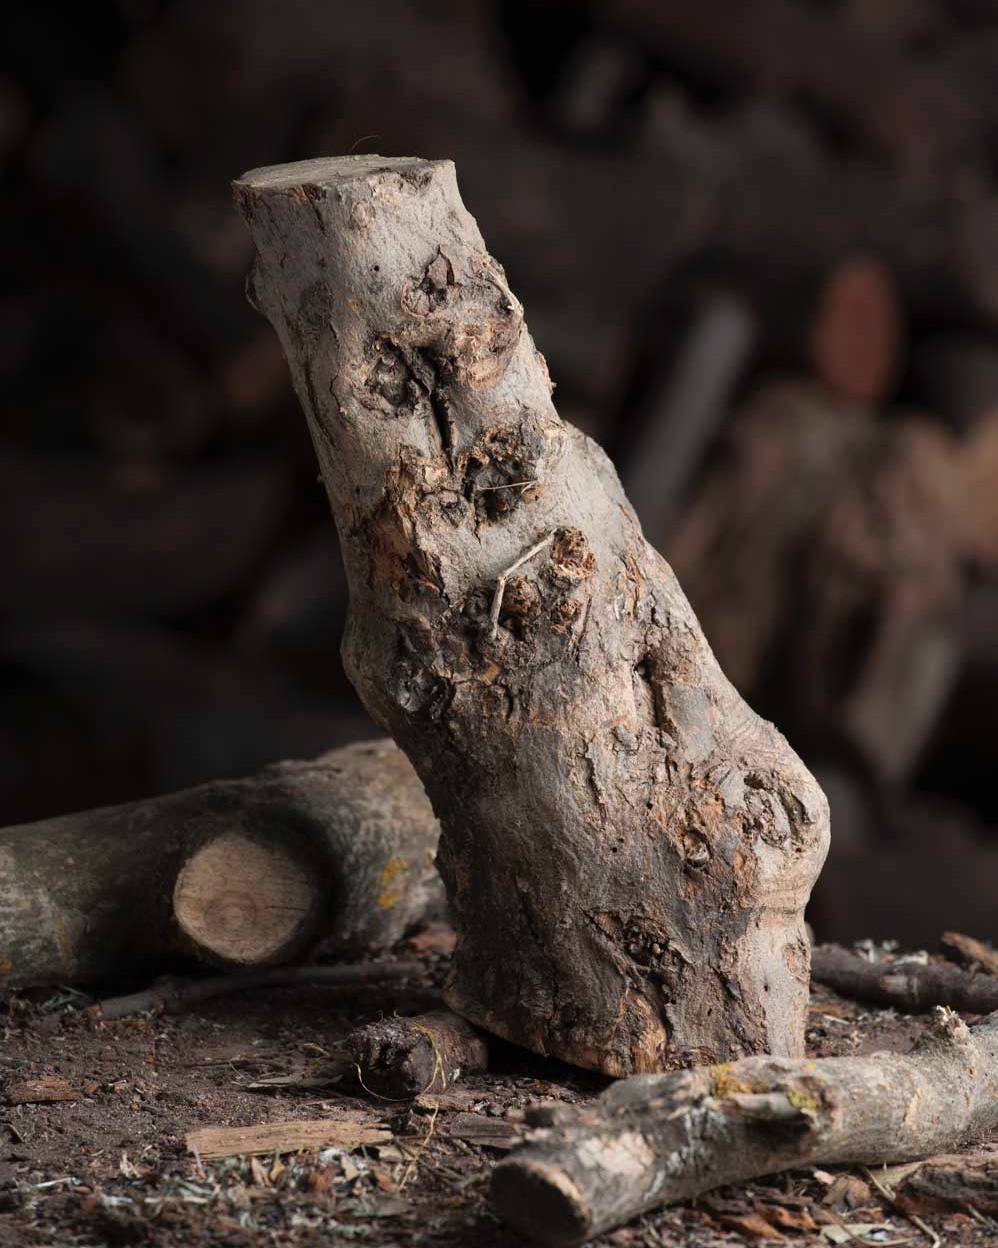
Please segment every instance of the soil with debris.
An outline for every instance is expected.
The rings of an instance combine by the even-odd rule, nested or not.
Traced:
[[[389,1014],[425,1008],[433,993],[374,984],[348,996],[320,987],[270,990],[221,999],[178,1017],[139,1017],[107,1023],[83,1011],[76,993],[7,1000],[0,1063],[4,1092],[0,1121],[0,1247],[150,1245],[358,1244],[498,1248],[523,1242],[489,1213],[486,1200],[490,1168],[521,1137],[524,1106],[548,1098],[577,1103],[598,1095],[608,1080],[515,1050],[504,1052],[496,1069],[411,1105],[368,1096],[342,1055],[341,1042],[353,1025]],[[812,1169],[718,1190],[694,1204],[657,1211],[593,1243],[705,1247],[781,1239],[790,1244],[887,1243],[998,1245],[998,1223],[974,1206],[891,1205],[863,1170],[833,1172]],[[808,1047],[813,1056],[843,1055],[909,1047],[925,1020],[863,1006],[816,986],[810,1007]],[[227,1139],[204,1130],[260,1125],[285,1124],[267,1137],[265,1154],[208,1159]],[[415,949],[427,964],[427,984],[440,984],[446,954],[424,947]],[[333,1144],[314,1144],[325,1122]]]

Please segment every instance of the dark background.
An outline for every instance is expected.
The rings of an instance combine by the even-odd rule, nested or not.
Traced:
[[[346,603],[333,526],[275,337],[242,298],[250,244],[230,202],[229,181],[251,166],[352,150],[455,158],[465,199],[520,297],[558,387],[559,410],[609,448],[652,539],[673,562],[727,671],[757,709],[776,720],[826,784],[833,806],[833,852],[810,915],[820,936],[933,942],[944,926],[991,936],[998,875],[998,585],[998,78],[998,14],[987,0],[595,0],[591,3],[452,0],[93,0],[5,5],[0,76],[0,378],[0,821],[11,823],[170,790],[375,733],[345,681],[337,652]]]

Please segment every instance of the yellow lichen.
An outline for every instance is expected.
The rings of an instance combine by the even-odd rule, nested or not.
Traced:
[[[391,908],[398,902],[402,895],[402,890],[397,885],[399,876],[408,870],[409,864],[407,859],[393,855],[387,861],[381,875],[380,882],[380,890],[377,900],[378,906],[383,909]],[[391,887],[394,882],[397,887]]]
[[[711,1096],[718,1098],[734,1095],[751,1093],[754,1089],[749,1083],[736,1077],[733,1071],[734,1062],[712,1066],[709,1071]]]

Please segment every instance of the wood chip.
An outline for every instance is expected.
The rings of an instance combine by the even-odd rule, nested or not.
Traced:
[[[11,1105],[26,1104],[37,1104],[78,1101],[81,1097],[80,1092],[73,1088],[65,1078],[52,1076],[44,1076],[11,1084],[7,1089],[7,1100]]]
[[[206,1160],[242,1155],[267,1155],[335,1147],[348,1151],[362,1146],[388,1142],[392,1137],[390,1131],[379,1127],[330,1119],[314,1119],[267,1123],[246,1127],[209,1127],[190,1132],[185,1139],[189,1151]]]
[[[512,1124],[480,1114],[472,1113],[457,1113],[449,1125],[447,1133],[453,1137],[485,1147],[505,1151],[514,1147],[522,1138],[522,1130]]]

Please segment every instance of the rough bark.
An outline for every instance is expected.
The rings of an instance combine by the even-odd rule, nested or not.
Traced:
[[[812,1164],[900,1162],[951,1150],[998,1123],[998,1014],[971,1031],[951,1012],[942,1010],[911,1053],[801,1061],[752,1057],[735,1063],[665,1076],[642,1076],[617,1083],[586,1109],[563,1107],[536,1110],[528,1120],[540,1128],[521,1150],[495,1168],[491,1200],[498,1213],[525,1234],[551,1245],[575,1245],[658,1205],[692,1199],[712,1187]]]
[[[296,958],[321,941],[327,951],[383,948],[393,943],[417,920],[442,908],[442,892],[433,862],[438,827],[417,776],[390,741],[360,743],[330,752],[311,762],[283,762],[247,779],[217,782],[147,801],[75,814],[0,831],[0,985],[11,986],[51,983],[91,983],[148,974],[185,951],[226,967],[265,965]]]
[[[998,1010],[998,978],[987,973],[976,974],[948,964],[901,961],[872,962],[842,949],[817,948],[812,951],[812,976],[815,981],[831,987],[843,995],[915,1011],[944,1006],[975,1014],[985,1014]]]
[[[367,156],[305,162],[250,172],[236,183],[237,200],[257,246],[249,296],[277,328],[308,420],[341,539],[351,593],[343,662],[373,717],[393,733],[425,783],[443,827],[439,859],[459,937],[446,1000],[464,1018],[526,1047],[616,1075],[761,1051],[800,1055],[809,971],[801,913],[828,846],[827,802],[777,730],[751,713],[721,672],[668,565],[645,541],[606,455],[554,412],[546,367],[525,328],[522,309],[460,200],[451,162]]]
[[[423,1094],[443,1091],[464,1074],[487,1070],[489,1060],[489,1038],[458,1016],[445,1011],[417,1016],[389,1018],[357,1028],[347,1039],[347,1047],[357,1066],[362,1086],[376,1095],[395,1100],[413,1099]]]

